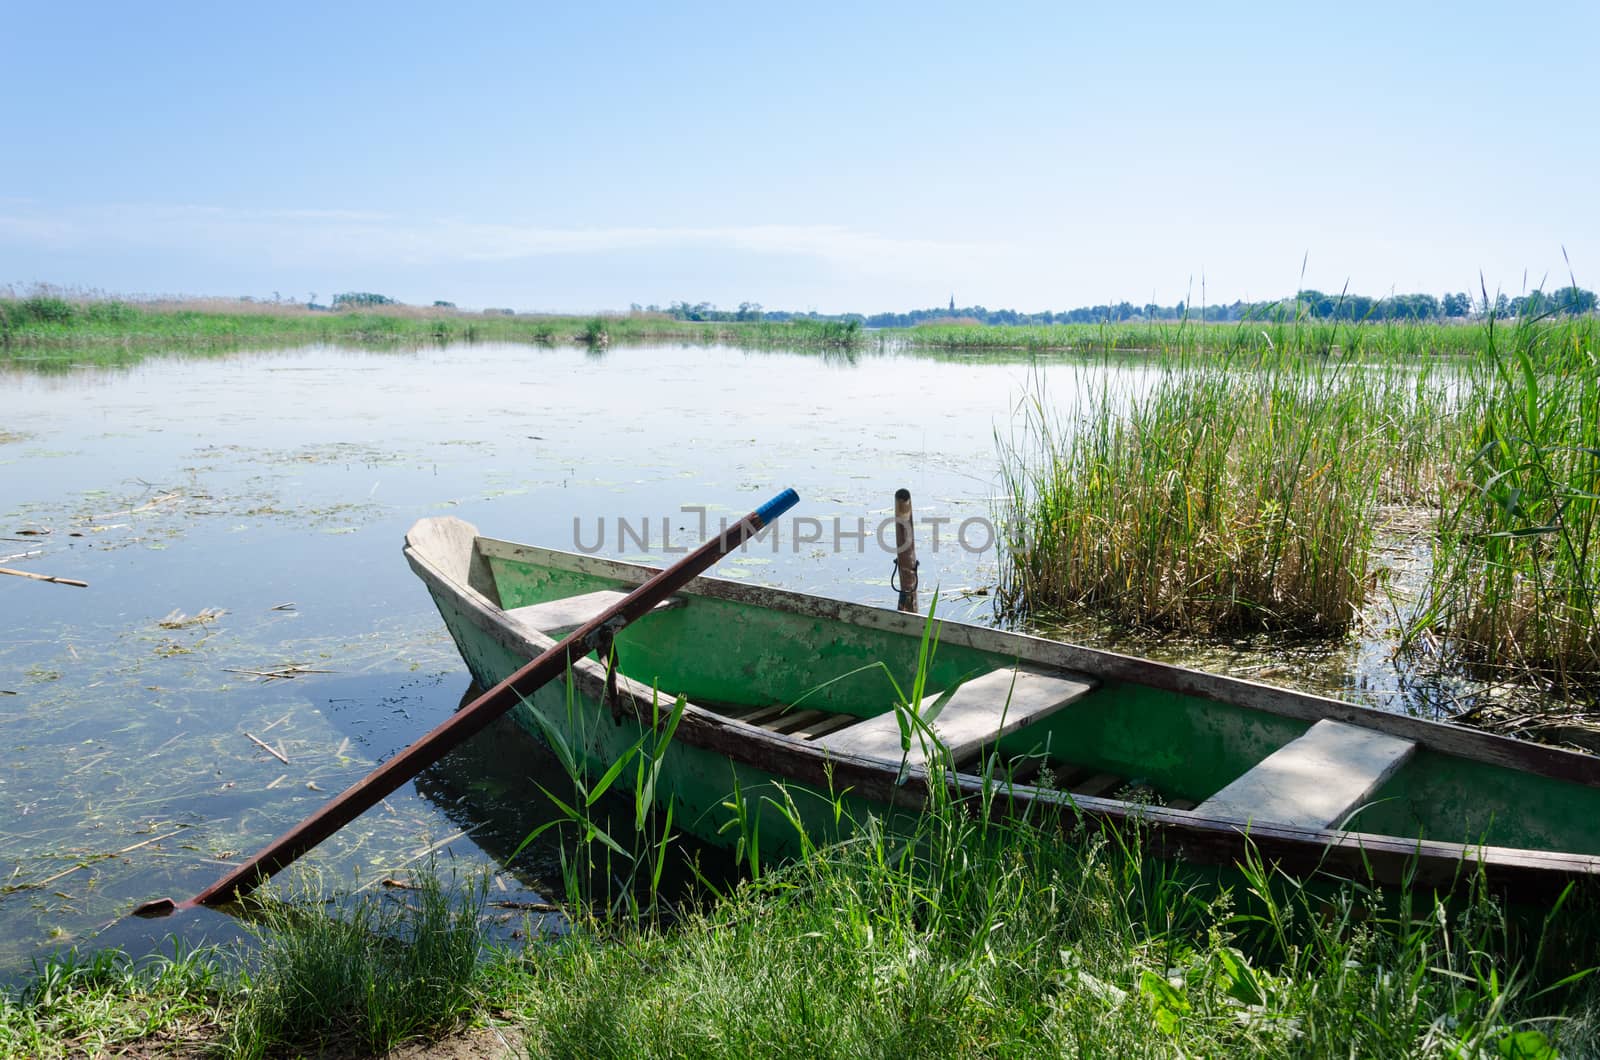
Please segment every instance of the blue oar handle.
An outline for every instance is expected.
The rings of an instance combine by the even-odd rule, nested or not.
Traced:
[[[754,515],[761,527],[767,526],[795,505],[799,499],[797,492],[791,487],[783,491],[755,510]]]

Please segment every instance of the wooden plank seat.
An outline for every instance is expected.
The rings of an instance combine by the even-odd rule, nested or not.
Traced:
[[[1194,808],[1200,814],[1319,829],[1342,825],[1351,813],[1370,798],[1412,756],[1416,743],[1388,734],[1323,718],[1312,726],[1306,733],[1275,751],[1247,772]]]
[[[558,638],[581,626],[623,600],[627,594],[617,590],[600,590],[584,594],[506,610],[505,615],[511,620],[545,635]],[[685,598],[673,596],[657,604],[650,613],[684,606]]]
[[[1049,672],[1022,668],[1006,668],[981,675],[960,685],[937,714],[933,713],[941,694],[924,698],[920,710],[957,764],[1007,734],[1048,717],[1088,694],[1097,686],[1093,678],[1064,671]],[[913,734],[910,750],[903,749],[900,724],[893,710],[822,736],[813,742],[833,750],[900,763],[903,756],[911,767],[926,768],[928,754],[917,734]]]
[[[859,721],[854,715],[802,708],[797,709],[784,704],[757,706],[721,703],[713,701],[697,700],[697,705],[714,710],[728,717],[781,734],[809,740]]]

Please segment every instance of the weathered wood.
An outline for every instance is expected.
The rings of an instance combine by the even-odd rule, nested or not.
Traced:
[[[897,606],[899,611],[914,614],[918,612],[919,564],[916,556],[913,514],[910,491],[903,488],[896,491],[894,503],[896,551],[895,569],[899,592]]]
[[[765,727],[768,721],[781,716],[789,708],[783,704],[772,704],[757,709],[741,716],[739,720],[750,725]]]
[[[1305,734],[1288,743],[1196,807],[1195,812],[1212,817],[1270,821],[1299,827],[1322,828],[1337,826],[1369,799],[1415,752],[1416,743],[1387,734],[1326,719],[1315,723]]]
[[[788,713],[764,725],[768,730],[781,734],[789,735],[811,724],[822,721],[830,716],[829,712],[810,709],[803,709]]]
[[[1094,796],[1101,796],[1116,789],[1125,779],[1114,772],[1098,772],[1076,784],[1072,785],[1069,789],[1075,794]]]
[[[267,752],[279,760],[284,764],[290,764],[290,760],[280,751],[253,734],[245,730],[244,735],[259,747]]]
[[[1030,784],[1034,781],[1045,765],[1048,759],[1042,754],[1033,754],[1023,759],[1020,764],[1015,764],[1001,770],[997,778],[1000,782],[1014,784]]]
[[[940,643],[1008,654],[1028,665],[1081,672],[1104,683],[1124,682],[1227,703],[1312,723],[1327,717],[1399,736],[1427,749],[1600,789],[1600,762],[1594,756],[1515,739],[1457,725],[1364,708],[1336,699],[1116,653],[991,628],[946,621],[941,624]],[[808,617],[835,620],[882,631],[920,637],[924,619],[897,611],[713,577],[701,577],[686,585],[684,594],[777,609]],[[569,554],[482,537],[477,548],[486,556],[543,563],[559,568],[637,585],[656,569],[592,556]]]
[[[622,601],[627,594],[612,590],[601,590],[584,594],[506,610],[504,614],[509,619],[548,635],[559,635],[581,626]],[[660,602],[649,613],[685,606],[685,600],[679,595]]]
[[[1063,791],[1070,767],[1065,767],[1051,790],[967,773],[946,777],[951,793],[978,799],[993,813],[1038,821],[1052,816],[1139,835],[1149,854],[1204,864],[1233,865],[1249,850],[1291,875],[1325,873],[1382,884],[1451,890],[1468,888],[1479,870],[1491,891],[1518,900],[1546,900],[1574,883],[1600,891],[1600,856],[1472,844],[1209,818],[1178,807],[1146,805]],[[1600,788],[1600,770],[1592,757],[1502,738],[1456,726],[1364,710],[1333,699],[988,628],[945,622],[940,642],[1005,653],[1027,665],[1073,669],[1104,681],[1134,682],[1313,722],[1329,716],[1414,739],[1419,746]],[[881,805],[917,809],[926,801],[930,777],[918,771],[901,778],[897,764],[819,746],[817,742],[776,734],[690,703],[685,708],[674,741],[789,782],[838,791]],[[924,620],[901,612],[704,576],[685,585],[684,593],[918,637]],[[508,624],[476,594],[463,594],[413,559],[413,567],[435,594],[449,601],[466,623],[512,652],[530,657],[554,642],[535,632]],[[652,568],[480,538],[477,547],[486,556],[539,564],[638,585],[654,573]],[[623,675],[617,681],[619,708],[647,726],[655,714],[653,688]],[[581,658],[571,668],[575,694],[597,701],[606,686],[606,670],[595,660]]]
[[[88,584],[86,581],[31,572],[5,567],[0,567],[0,575],[6,575],[70,586],[87,588]]]
[[[406,535],[406,544],[415,554],[429,557],[430,561],[441,565],[440,570],[455,583],[467,587],[497,606],[501,604],[492,571],[477,544],[477,532],[473,525],[455,517],[446,516],[422,520],[413,525]]]
[[[1005,735],[1046,718],[1092,691],[1096,683],[1079,675],[1041,672],[1019,668],[994,671],[961,684],[941,707],[942,693],[925,698],[919,710],[952,758],[958,762]],[[911,767],[927,769],[930,748],[913,732],[909,748],[904,748],[900,720],[892,710],[814,740],[817,745],[865,757],[900,762],[903,756]]]
[[[846,714],[829,714],[822,720],[790,732],[789,735],[802,739],[812,740],[849,725],[854,724],[860,719]]]

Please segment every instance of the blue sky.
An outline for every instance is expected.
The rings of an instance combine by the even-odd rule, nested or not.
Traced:
[[[1600,80],[1593,76],[1600,4],[1368,4],[810,4],[806,5],[436,4],[228,6],[112,3],[12,5],[0,78],[0,286],[45,282],[125,293],[304,297],[367,289],[409,301],[569,312],[684,300],[827,311],[907,309],[946,301],[1035,310],[1122,300],[1211,300],[1271,298],[1305,285],[1362,292],[1476,290],[1480,270],[1491,291],[1567,283],[1564,246],[1581,286],[1600,287]]]

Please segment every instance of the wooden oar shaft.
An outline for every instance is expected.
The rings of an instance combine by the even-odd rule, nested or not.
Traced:
[[[488,691],[194,897],[182,907],[220,904],[245,894],[327,838],[545,684],[565,673],[573,660],[595,649],[601,640],[643,615],[799,500],[792,488],[782,493],[670,567],[651,577],[612,607],[598,615]],[[181,908],[169,899],[159,899],[136,908],[135,915],[162,916]]]

